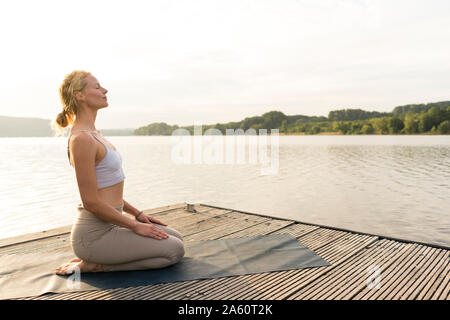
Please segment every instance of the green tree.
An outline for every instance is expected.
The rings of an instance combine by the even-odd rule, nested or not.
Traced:
[[[349,123],[341,121],[337,121],[339,122],[335,122],[334,129],[342,133],[343,134],[348,134],[346,133],[350,132],[351,128],[349,124]]]
[[[364,124],[361,130],[361,133],[364,134],[373,134],[375,130],[372,125],[371,123],[366,123],[368,124]]]
[[[445,111],[446,110],[441,110],[441,109],[437,107],[433,107],[427,111],[432,120],[433,126],[435,126],[439,124],[439,123],[445,119],[443,119]]]
[[[259,123],[252,125],[252,127],[251,128],[256,130],[257,134],[259,134],[259,129],[268,129],[266,128],[265,128],[263,124]]]
[[[178,126],[176,125],[172,126],[162,122],[159,123],[152,123],[146,126],[142,127],[139,128],[134,131],[134,135],[171,135],[174,130],[178,128]]]
[[[328,115],[328,120],[333,121],[342,121],[363,120],[385,116],[389,116],[392,114],[390,113],[382,113],[374,111],[371,112],[360,109],[344,109],[340,110],[330,111]]]
[[[382,134],[386,134],[389,133],[389,121],[387,117],[382,117],[384,118],[379,118],[373,119],[374,123],[374,126],[377,131]]]
[[[422,132],[426,132],[430,131],[433,127],[437,128],[442,121],[446,120],[447,115],[447,111],[446,109],[442,109],[435,106],[431,108],[426,112],[423,112],[420,116],[419,126],[419,130]]]
[[[350,124],[351,130],[350,128],[350,133],[353,134],[361,134],[361,130],[363,125],[360,121],[352,121]]]
[[[419,130],[419,120],[417,114],[409,113],[408,112],[405,116],[403,132],[409,134],[413,134],[418,132]]]
[[[450,120],[446,120],[442,122],[441,122],[439,126],[438,127],[437,131],[441,134],[450,134]]]
[[[280,128],[282,121],[287,119],[286,115],[283,113],[279,111],[269,111],[271,112],[264,113],[262,116],[264,120],[263,124],[265,129],[269,129]]]
[[[313,134],[317,134],[321,132],[321,130],[320,126],[316,125],[315,125],[307,132]]]
[[[395,134],[399,133],[404,128],[404,124],[402,120],[400,118],[396,117],[391,117],[389,121],[389,132]]]
[[[300,125],[299,124],[300,132],[305,132],[305,133],[310,131],[311,129],[311,124],[309,123],[305,123]]]
[[[260,116],[256,116],[252,117],[248,117],[244,119],[241,123],[239,127],[245,131],[250,128],[257,124],[263,124],[264,120],[264,118]]]
[[[446,110],[445,108],[444,119],[445,120],[450,120],[450,106],[448,107],[447,108]]]
[[[424,112],[420,115],[419,120],[419,131],[422,132],[426,132],[430,131],[434,124],[434,122],[432,117],[428,112]]]
[[[287,132],[288,130],[287,120],[285,119],[284,119],[281,124],[280,131],[281,132]]]

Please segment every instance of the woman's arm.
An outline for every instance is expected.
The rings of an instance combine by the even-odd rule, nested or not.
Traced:
[[[131,214],[135,216],[136,220],[143,223],[156,223],[164,226],[168,225],[164,223],[155,218],[145,214],[143,214],[143,211],[140,211],[124,200],[123,199],[124,204],[123,211]]]
[[[124,205],[123,207],[123,211],[132,215],[136,217],[137,216],[142,212],[136,208],[129,203],[127,201],[123,200]]]

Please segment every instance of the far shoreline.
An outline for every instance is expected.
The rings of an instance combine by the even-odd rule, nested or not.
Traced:
[[[391,134],[393,133],[385,134],[378,133],[368,134],[345,134],[338,132],[322,132],[315,134],[308,134],[303,132],[299,132],[297,133],[278,133],[278,135],[289,136],[299,136],[297,135],[306,136],[316,136],[323,135],[328,136],[326,135],[334,136],[338,135],[347,136],[386,136],[390,135],[397,136],[409,136],[428,135],[433,136],[442,135],[446,135],[448,134],[430,133],[424,133],[404,134]]]

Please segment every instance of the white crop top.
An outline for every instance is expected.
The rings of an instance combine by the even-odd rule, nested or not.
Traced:
[[[102,144],[106,149],[106,153],[103,159],[99,162],[95,168],[98,187],[99,189],[114,185],[124,180],[125,176],[122,167],[122,159],[120,153],[116,150],[112,149],[105,144],[99,139],[95,135],[91,134],[94,138]],[[68,143],[72,134],[72,133],[80,131],[93,132],[88,130],[75,130],[70,134]],[[68,156],[70,161],[69,143],[68,145]]]

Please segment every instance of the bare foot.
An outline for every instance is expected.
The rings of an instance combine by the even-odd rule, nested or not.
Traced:
[[[102,265],[90,262],[84,261],[78,258],[75,258],[69,262],[62,265],[57,268],[55,272],[60,275],[67,275],[71,274],[75,272],[75,268],[79,268],[80,272],[103,272],[103,268]]]

